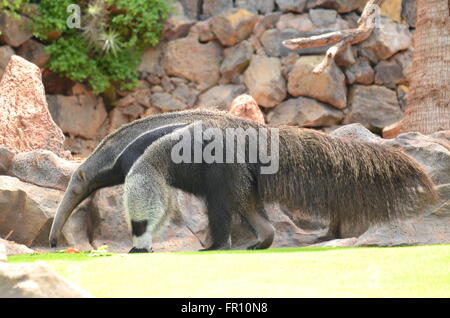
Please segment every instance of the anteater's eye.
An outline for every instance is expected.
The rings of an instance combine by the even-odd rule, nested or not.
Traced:
[[[81,169],[78,173],[78,177],[81,181],[85,181],[85,175],[83,171]]]

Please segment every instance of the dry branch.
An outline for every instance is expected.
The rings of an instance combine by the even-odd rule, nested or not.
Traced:
[[[337,43],[327,50],[324,60],[314,68],[313,73],[318,74],[323,72],[334,60],[337,55],[345,50],[348,46],[365,41],[372,33],[376,25],[373,20],[374,18],[374,8],[380,7],[385,0],[369,0],[366,5],[362,14],[358,22],[358,28],[353,29],[337,31],[307,38],[300,38],[283,41],[283,45],[292,50],[313,47],[324,46],[333,43]]]

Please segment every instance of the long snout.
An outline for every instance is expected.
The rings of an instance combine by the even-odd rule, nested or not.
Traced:
[[[49,242],[51,247],[57,247],[57,239],[59,235],[67,220],[70,216],[74,210],[89,194],[87,191],[80,191],[81,187],[79,185],[73,184],[72,179],[65,193],[63,198],[58,207],[57,212],[53,221],[49,237]]]

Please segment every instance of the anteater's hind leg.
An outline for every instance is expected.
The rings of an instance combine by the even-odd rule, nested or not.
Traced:
[[[202,251],[215,250],[229,250],[231,247],[231,221],[233,212],[230,208],[229,204],[225,204],[222,200],[215,200],[211,199],[206,202],[208,210],[208,215],[209,227],[212,240],[212,244],[209,248],[202,249]]]
[[[275,230],[273,226],[269,220],[266,212],[262,203],[258,203],[255,209],[250,210],[249,212],[244,215],[244,217],[253,229],[257,237],[257,243],[250,246],[246,249],[265,249],[270,247],[273,241],[275,234]]]

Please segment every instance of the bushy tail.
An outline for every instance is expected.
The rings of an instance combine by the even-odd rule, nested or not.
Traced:
[[[385,221],[417,213],[427,205],[437,200],[438,196],[431,180],[416,162],[399,151],[374,144],[362,143],[330,136],[308,130],[281,128],[280,133],[280,143],[279,150],[280,164],[278,173],[271,175],[259,174],[258,181],[260,195],[265,202],[278,202],[289,209],[298,209],[306,215],[322,219],[337,220],[348,227]]]

